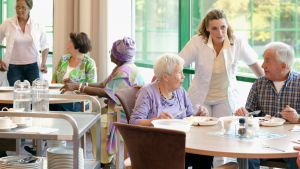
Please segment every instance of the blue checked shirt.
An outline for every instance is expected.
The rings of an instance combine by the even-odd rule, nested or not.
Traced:
[[[257,110],[261,110],[261,113],[257,116],[264,116],[267,114],[274,116],[278,112],[282,112],[286,107],[288,105],[299,113],[300,113],[300,74],[296,72],[292,71],[289,74],[288,79],[285,81],[283,86],[278,93],[273,82],[268,79],[264,76],[258,78],[254,83],[252,87],[248,96],[245,108],[250,112]],[[282,114],[277,114],[276,117],[282,118]]]

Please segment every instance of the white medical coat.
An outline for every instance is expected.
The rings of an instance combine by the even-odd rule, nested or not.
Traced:
[[[15,16],[5,20],[0,26],[0,41],[1,43],[6,36],[6,52],[2,60],[8,67],[9,68],[10,59],[15,39],[17,32],[17,27],[16,23],[17,19],[17,16]],[[31,18],[31,35],[33,39],[34,45],[37,51],[38,55],[37,61],[39,70],[40,70],[41,63],[41,55],[39,54],[39,50],[43,51],[45,49],[49,48],[47,43],[45,27],[40,24],[41,23],[35,22],[33,18]],[[0,71],[0,84],[3,80],[4,81],[2,85],[3,86],[9,86],[6,75],[8,73]],[[43,75],[41,71],[39,71],[40,78],[43,78]]]
[[[187,93],[192,103],[194,111],[197,112],[198,108],[197,109],[196,104],[203,105],[207,95],[212,74],[213,68],[214,59],[213,50],[204,43],[202,36],[194,35],[181,51],[178,55],[185,60],[184,68],[194,62],[195,62],[195,74]],[[238,100],[239,98],[239,94],[236,87],[236,76],[238,59],[240,59],[248,65],[254,64],[257,60],[258,56],[248,43],[239,38],[235,36],[233,41],[233,45],[223,51],[228,79],[229,79],[228,96],[229,103],[231,108],[232,112],[234,112],[239,108],[239,104]]]

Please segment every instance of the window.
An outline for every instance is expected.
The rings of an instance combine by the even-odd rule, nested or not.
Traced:
[[[51,80],[52,74],[52,61],[53,41],[53,18],[54,14],[53,12],[54,0],[33,0],[33,7],[30,13],[33,18],[37,20],[45,26],[45,28],[47,35],[47,39],[49,46],[49,50],[50,52],[47,59],[48,73],[46,74],[46,78]],[[2,10],[1,9],[0,16],[0,23],[1,23],[7,19],[16,15],[15,7],[16,3],[16,0],[0,0],[0,6]],[[0,56],[2,60],[2,58],[5,52],[5,48],[0,48]],[[5,40],[4,40],[1,45],[5,46],[6,45]]]
[[[167,53],[172,53],[177,54],[178,52],[178,10],[179,4],[177,0],[135,0],[135,39],[137,48],[136,57],[136,61],[152,61],[158,56]]]
[[[235,34],[241,37],[249,43],[259,56],[259,61],[262,65],[263,60],[262,55],[264,51],[264,46],[271,42],[280,41],[290,45],[295,51],[295,57],[299,58],[300,54],[299,47],[300,49],[299,37],[300,37],[299,33],[300,29],[298,28],[300,24],[299,17],[298,0],[229,0],[213,0],[209,1],[203,0],[191,0],[191,28],[192,36],[196,34],[196,28],[208,11],[215,9],[221,9],[226,13],[228,21],[234,30]],[[249,75],[253,74],[249,68],[243,62],[239,62],[238,74]],[[296,59],[293,69],[296,71],[300,72],[300,64],[299,59]]]

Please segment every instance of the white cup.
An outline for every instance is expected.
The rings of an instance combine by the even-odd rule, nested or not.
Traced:
[[[24,123],[25,121],[25,117],[10,117],[13,123]],[[5,106],[2,110],[2,111],[6,109],[7,111],[12,112],[24,112],[24,108],[9,108],[9,109],[6,107]]]
[[[0,128],[5,127],[9,127],[11,123],[11,119],[8,117],[0,117]]]

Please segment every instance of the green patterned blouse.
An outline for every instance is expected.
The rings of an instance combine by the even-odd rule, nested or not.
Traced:
[[[91,58],[86,55],[84,55],[84,59],[77,65],[77,67],[72,70],[69,75],[69,78],[75,82],[76,83],[82,82],[95,83],[97,80],[97,73],[95,61]],[[56,79],[56,83],[62,83],[63,79],[64,76],[67,70],[69,63],[70,60],[72,56],[69,54],[67,54],[62,56],[53,75],[53,79]]]

